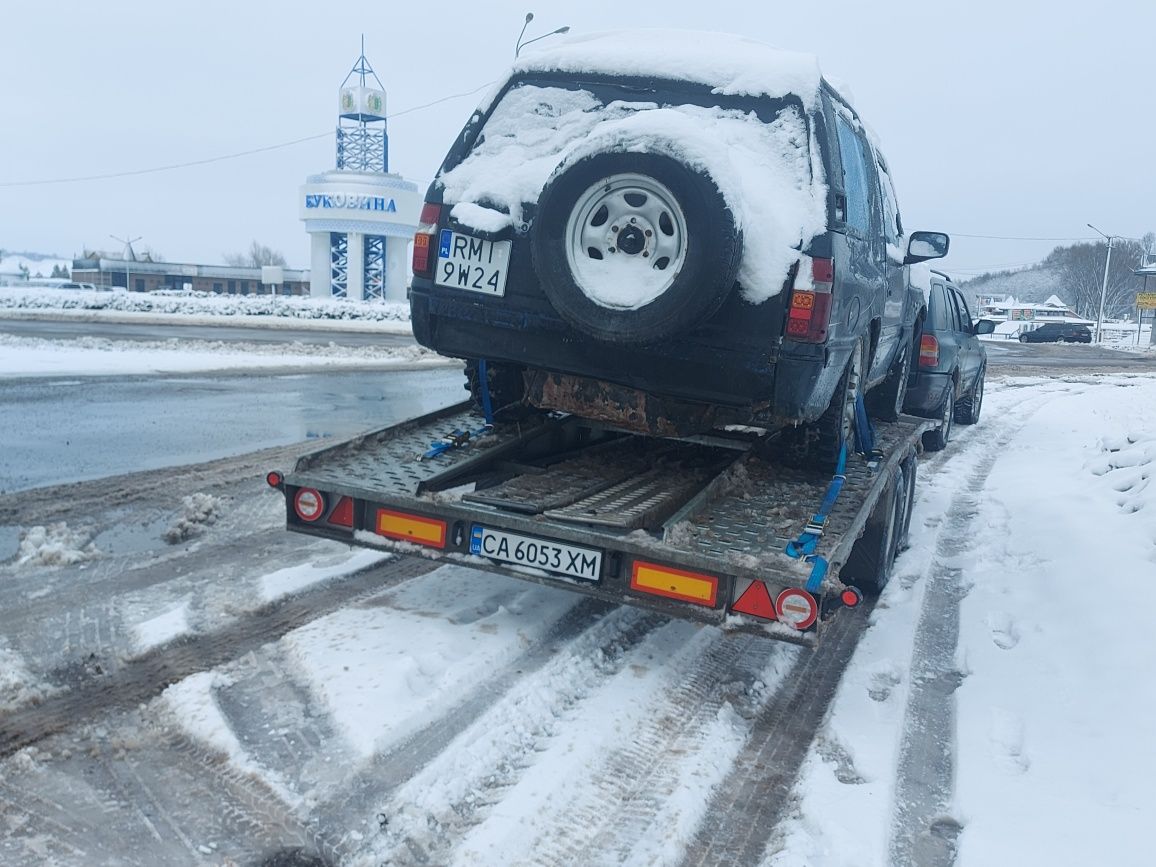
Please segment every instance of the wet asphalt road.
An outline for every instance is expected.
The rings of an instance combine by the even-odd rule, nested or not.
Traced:
[[[989,371],[997,371],[1003,367],[1036,367],[1065,372],[1072,368],[1089,369],[1156,370],[1156,356],[1150,353],[1140,354],[1091,345],[1073,344],[1021,344],[1017,341],[982,341],[988,357]]]
[[[465,399],[464,376],[458,367],[423,370],[356,372],[325,372],[290,375],[187,375],[156,377],[103,377],[0,380],[0,493],[104,477],[120,473],[191,464],[321,437],[345,437],[384,426]]]

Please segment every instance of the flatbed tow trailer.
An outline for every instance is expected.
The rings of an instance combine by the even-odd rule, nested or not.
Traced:
[[[850,454],[840,479],[783,467],[766,456],[767,434],[757,430],[736,430],[678,440],[640,436],[573,416],[544,416],[490,426],[466,402],[307,454],[291,473],[269,472],[267,482],[285,495],[288,530],[360,545],[466,565],[614,602],[629,604],[739,632],[755,633],[813,646],[840,607],[858,605],[865,591],[882,585],[909,520],[920,436],[931,423],[904,415],[895,423],[876,423],[872,455]],[[821,507],[841,484],[832,507]]]

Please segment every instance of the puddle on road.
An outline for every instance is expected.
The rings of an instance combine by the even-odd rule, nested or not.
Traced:
[[[15,526],[0,526],[0,564],[14,558],[18,552],[21,532],[20,528]]]
[[[104,555],[120,555],[141,553],[167,547],[162,535],[172,523],[173,516],[167,513],[145,521],[133,520],[116,524],[100,533],[92,540],[97,549]]]

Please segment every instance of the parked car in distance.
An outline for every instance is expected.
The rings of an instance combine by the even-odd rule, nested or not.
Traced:
[[[923,435],[924,447],[932,451],[944,449],[949,438],[953,423],[973,424],[978,421],[982,406],[986,365],[986,352],[977,335],[993,333],[995,323],[990,320],[973,321],[965,299],[948,275],[932,269],[928,313],[919,339],[918,360],[908,387],[904,408],[909,413],[938,420],[938,426]]]
[[[886,160],[853,106],[823,77],[815,59],[724,34],[650,30],[596,35],[523,56],[497,93],[470,116],[428,190],[414,245],[410,301],[415,338],[422,346],[465,360],[471,391],[480,405],[482,376],[492,407],[564,411],[656,436],[685,436],[732,423],[778,429],[785,459],[802,466],[831,468],[851,431],[857,394],[865,394],[872,415],[894,419],[901,410],[914,354],[916,322],[926,314],[923,291],[911,285],[909,264],[945,256],[950,239],[940,232],[904,232]]]
[[[1036,343],[1047,342],[1066,343],[1070,342],[1091,343],[1092,339],[1091,329],[1087,325],[1058,322],[1048,322],[1033,330],[1020,332],[1019,339],[1020,343]]]

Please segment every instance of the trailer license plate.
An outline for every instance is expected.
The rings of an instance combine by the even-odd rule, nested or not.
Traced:
[[[601,551],[567,545],[505,532],[475,524],[472,528],[470,550],[472,554],[515,564],[541,569],[586,581],[596,582],[600,581]]]
[[[455,232],[442,228],[439,235],[439,243],[435,282],[439,285],[504,297],[511,241],[490,241]]]

